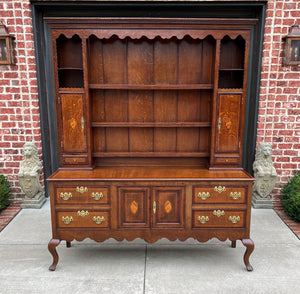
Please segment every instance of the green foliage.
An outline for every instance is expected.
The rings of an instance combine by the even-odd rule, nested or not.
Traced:
[[[285,213],[290,216],[293,220],[300,222],[300,171],[298,171],[289,181],[283,188],[282,191],[282,195],[281,202],[284,208]]]
[[[0,209],[2,209],[9,205],[9,197],[11,192],[10,189],[10,185],[8,181],[4,175],[0,174]]]

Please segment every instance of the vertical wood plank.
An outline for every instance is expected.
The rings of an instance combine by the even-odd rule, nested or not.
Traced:
[[[128,69],[128,84],[149,84],[153,83],[153,44],[144,38],[139,40],[132,40],[128,41],[128,46],[127,53],[128,59],[127,63]],[[153,91],[128,91],[128,115],[129,121],[136,122],[149,122],[153,121]],[[135,152],[140,152],[153,151],[153,128],[131,128],[129,131],[129,150]]]
[[[177,40],[156,40],[154,47],[154,82],[158,84],[177,84],[177,70],[178,66],[177,61]],[[154,122],[176,122],[177,118],[177,91],[154,91]],[[176,152],[176,128],[154,128],[154,152]]]
[[[106,151],[109,152],[128,152],[128,128],[106,128]]]
[[[93,128],[93,152],[104,152],[106,151],[105,144],[106,146],[105,139],[105,129],[103,128]]]
[[[102,45],[102,41],[98,39],[98,38],[94,36],[90,36],[88,40],[88,53],[89,57],[88,58],[89,78],[89,83],[93,84],[102,84],[103,82],[103,62]]]
[[[126,40],[120,40],[114,37],[107,40],[103,40],[103,56],[104,62],[103,60],[104,83],[111,84],[122,84],[126,83]]]
[[[198,152],[199,150],[199,129],[197,128],[178,128],[177,133],[177,152]]]
[[[215,54],[215,48],[216,44],[215,40],[211,37],[209,36],[203,40],[202,61],[202,77],[201,82],[204,83],[212,84],[214,79],[214,74]]]
[[[94,90],[90,92],[90,93],[92,104],[92,110],[91,108],[92,116],[92,121],[95,122],[104,122],[105,120],[104,98],[104,91],[102,90]]]
[[[186,37],[180,41],[179,45],[178,60],[178,84],[194,84],[201,83],[202,75],[202,41],[198,40],[194,40],[188,37]]]

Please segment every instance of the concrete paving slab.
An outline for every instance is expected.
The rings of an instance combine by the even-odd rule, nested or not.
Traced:
[[[205,244],[192,239],[183,242],[177,241],[173,242],[163,239],[153,244],[148,244],[139,238],[132,242],[124,241],[120,242],[110,239],[102,243],[97,243],[89,239],[80,242],[74,241],[71,248],[66,248],[64,241],[57,248],[60,258],[56,271],[51,273],[48,268],[53,260],[46,247],[51,237],[50,205],[48,201],[41,210],[22,210],[0,234],[0,293],[76,293],[114,293],[129,294],[136,293],[140,294],[197,293],[241,293],[300,293],[300,241],[281,220],[273,210],[253,209],[252,216],[251,237],[255,243],[255,249],[249,260],[254,268],[254,272],[247,272],[243,262],[243,256],[246,248],[238,241],[237,248],[230,248],[230,241],[222,242],[214,238]]]

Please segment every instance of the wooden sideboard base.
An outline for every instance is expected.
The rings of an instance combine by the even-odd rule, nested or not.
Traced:
[[[177,240],[182,241],[192,238],[200,242],[206,242],[212,238],[216,238],[221,241],[231,240],[231,247],[236,248],[236,240],[241,240],[246,249],[244,260],[247,270],[251,272],[252,268],[249,262],[249,257],[254,248],[250,235],[251,201],[253,178],[242,170],[225,170],[211,171],[204,168],[170,166],[157,168],[153,167],[99,167],[92,170],[81,170],[61,169],[48,178],[51,203],[52,229],[52,237],[48,247],[53,257],[53,263],[49,268],[54,271],[58,261],[58,255],[55,249],[62,239],[66,241],[66,246],[70,247],[73,240],[80,241],[89,238],[97,242],[102,242],[110,238],[120,241],[124,240],[131,241],[137,238],[141,238],[148,243],[153,243],[163,238],[173,241]]]

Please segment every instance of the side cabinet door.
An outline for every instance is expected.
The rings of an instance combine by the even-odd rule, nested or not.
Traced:
[[[184,228],[184,208],[185,198],[184,187],[153,187],[152,207],[153,211],[152,226],[158,228]]]
[[[150,188],[144,187],[118,187],[118,228],[145,228],[150,227],[149,202],[150,198]]]
[[[242,108],[241,110],[242,95],[241,93],[235,94],[227,93],[223,94],[223,93],[218,95],[218,109],[217,114],[216,133],[215,156],[214,160],[216,164],[224,165],[231,164],[236,165],[240,164],[240,155],[241,133],[241,118]]]
[[[64,94],[60,95],[61,105],[61,137],[60,146],[62,150],[61,155],[62,153],[62,164],[85,164],[87,160],[87,149],[86,126],[86,120],[84,116],[83,100],[84,96],[81,94],[77,94]]]

